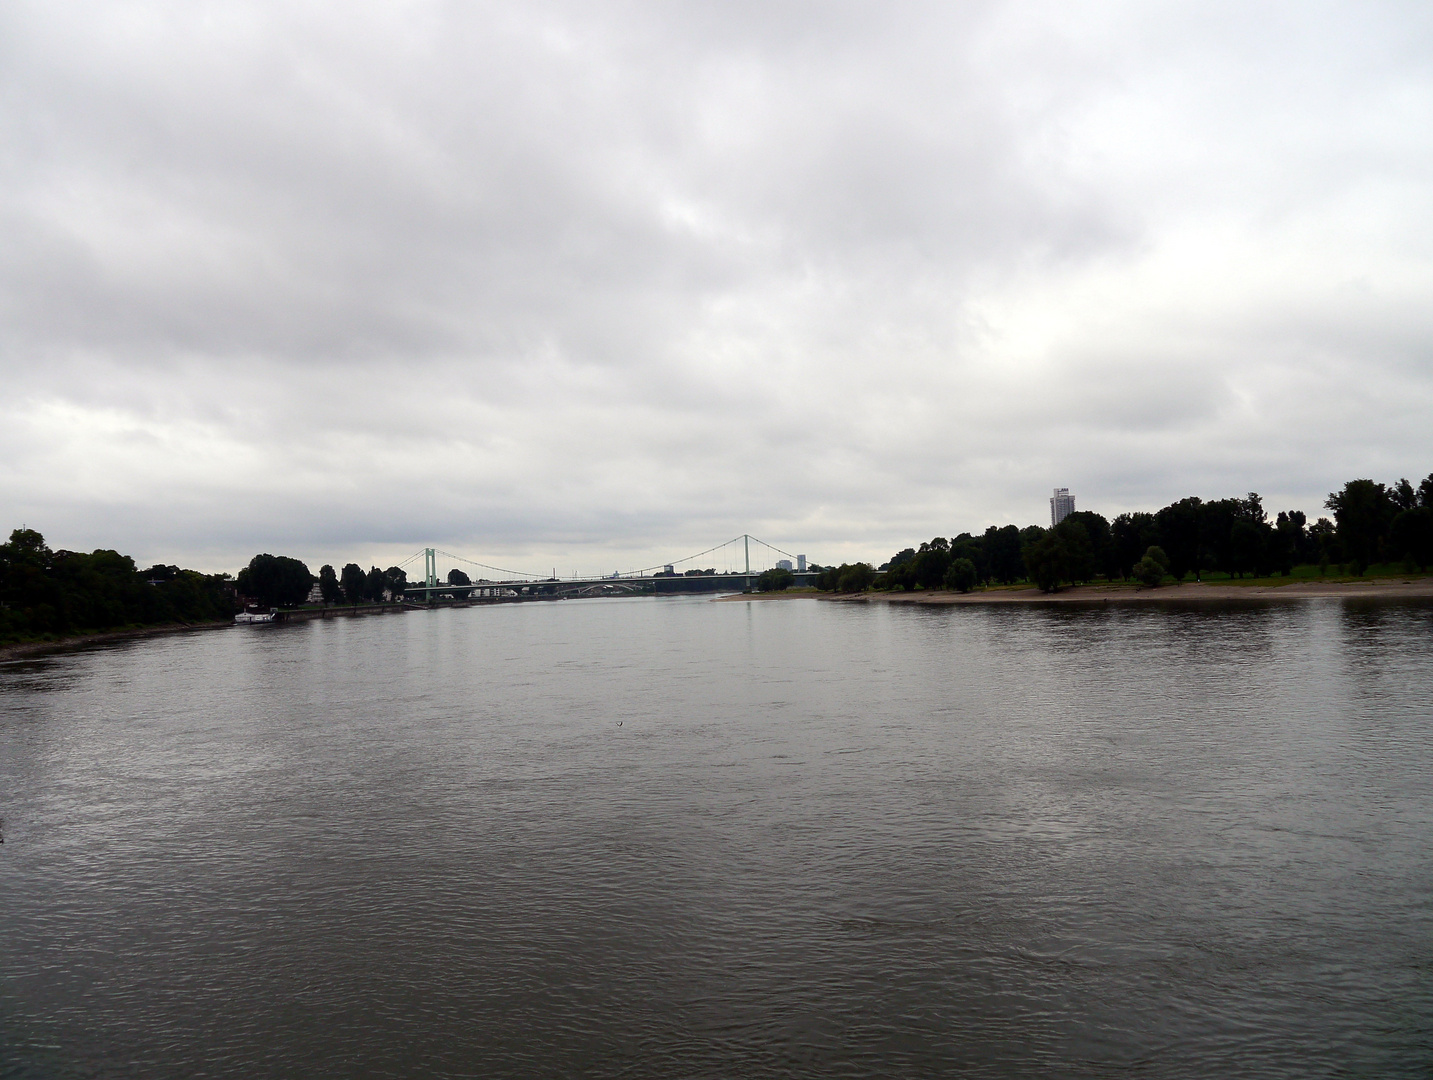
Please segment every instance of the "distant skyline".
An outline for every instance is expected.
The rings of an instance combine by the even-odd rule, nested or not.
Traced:
[[[873,560],[934,535],[1047,522],[1053,487],[1103,515],[1259,491],[1268,509],[1322,514],[1325,495],[1352,477],[1418,480],[1433,468],[1433,15],[1422,3],[496,4],[48,4],[18,0],[0,9],[0,526],[37,528],[57,547],[113,546],[138,558],[231,572],[258,551],[384,567],[429,544],[503,566],[604,573],[673,559],[747,531],[818,561]]]

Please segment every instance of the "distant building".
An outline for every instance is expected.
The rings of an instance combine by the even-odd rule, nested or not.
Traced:
[[[319,583],[315,582],[312,586],[305,600],[305,603],[311,605],[323,603],[323,596]]]
[[[806,555],[801,554],[797,556],[797,568],[798,572],[806,572],[807,568],[807,560]]]
[[[1051,527],[1054,527],[1071,514],[1075,512],[1075,499],[1070,493],[1068,488],[1056,488],[1050,501],[1051,515]]]
[[[794,567],[790,559],[781,559],[776,561],[776,568],[781,570],[792,571]]]
[[[672,563],[664,565],[662,574],[670,576],[674,575],[674,567]]]

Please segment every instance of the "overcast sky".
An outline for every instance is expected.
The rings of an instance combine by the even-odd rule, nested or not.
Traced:
[[[428,544],[520,570],[610,571],[680,556],[746,531],[821,561],[875,558],[934,535],[1047,520],[1051,487],[1070,486],[1081,507],[1106,514],[1258,490],[1269,508],[1318,512],[1328,491],[1356,475],[1389,480],[1433,472],[1433,4],[1407,3],[638,3],[8,3],[0,16],[0,525],[39,528],[53,545],[233,571],[260,549],[322,562],[391,563]]]

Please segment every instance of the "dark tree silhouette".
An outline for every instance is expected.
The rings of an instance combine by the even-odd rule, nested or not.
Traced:
[[[782,568],[767,569],[758,578],[757,587],[760,592],[783,591],[795,584],[795,577],[792,571]]]
[[[264,553],[255,556],[244,570],[240,571],[236,582],[239,594],[253,598],[265,606],[295,606],[303,603],[307,597],[314,580],[307,566],[297,559]]]
[[[343,567],[340,578],[340,582],[345,601],[350,604],[357,604],[363,602],[366,592],[366,576],[357,564],[349,563]]]
[[[944,583],[946,588],[963,593],[969,593],[974,588],[977,578],[976,566],[970,559],[961,557],[954,560],[946,572]]]

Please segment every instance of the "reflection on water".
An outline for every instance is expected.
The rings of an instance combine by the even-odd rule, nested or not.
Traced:
[[[978,1076],[1426,1075],[1433,1058],[1433,831],[1433,607],[1317,601],[1262,606],[925,608],[799,601],[742,604],[666,599],[521,605],[183,635],[0,667],[0,890],[7,916],[0,956],[0,1076],[871,1076],[957,1073]]]

